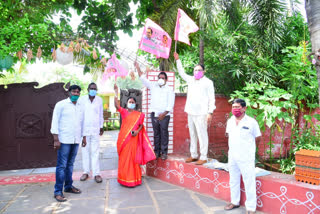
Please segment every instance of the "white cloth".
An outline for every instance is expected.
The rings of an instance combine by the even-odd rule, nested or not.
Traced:
[[[152,82],[148,80],[145,76],[141,76],[140,79],[147,88],[150,89],[151,95],[151,103],[149,108],[149,112],[155,112],[156,117],[161,113],[166,111],[170,112],[166,115],[170,115],[173,111],[175,96],[174,92],[169,86],[165,85],[161,87],[159,86],[157,82]]]
[[[87,143],[86,147],[82,147],[82,157],[83,173],[86,174],[90,174],[90,156],[91,158],[91,167],[93,176],[100,175],[99,153],[100,144],[99,139],[99,135],[88,135],[90,136],[86,136]]]
[[[229,155],[228,163],[230,179],[229,181],[230,185],[231,199],[231,203],[235,205],[239,205],[240,201],[240,197],[241,193],[240,189],[241,175],[242,175],[243,180],[245,188],[246,198],[246,200],[245,205],[247,210],[251,211],[255,211],[256,209],[256,185],[255,166],[255,162],[253,161],[245,161],[235,160],[231,157]]]
[[[242,175],[245,187],[246,196],[246,200],[245,204],[248,211],[256,211],[256,201],[255,158],[255,147],[256,149],[255,141],[256,137],[262,136],[257,121],[251,117],[245,115],[239,122],[237,126],[235,116],[233,116],[228,120],[226,130],[228,134],[229,140],[229,146],[228,161],[230,180],[231,203],[238,205],[240,201],[240,176]]]
[[[181,60],[177,60],[177,67],[179,74],[183,80],[184,79],[187,83],[188,87],[187,99],[185,107],[185,112],[192,115],[204,115],[209,113],[213,113],[216,107],[215,104],[215,94],[213,82],[209,79],[205,77],[205,76],[198,80],[197,80],[192,76],[187,75],[184,70],[182,66]]]
[[[102,100],[99,96],[95,96],[95,97],[92,102],[89,98],[89,95],[84,96],[80,97],[78,102],[80,103],[83,109],[84,113],[83,136],[95,135],[99,135],[100,131],[100,128],[103,128],[104,119],[103,116],[103,104]]]
[[[238,125],[236,125],[235,115],[228,120],[226,129],[226,133],[228,133],[229,141],[228,139],[229,146],[229,150],[228,154],[235,160],[244,160],[255,161],[255,155],[256,147],[255,138],[261,136],[261,133],[257,121],[253,118],[245,115],[240,121]]]
[[[190,149],[191,157],[195,159],[198,158],[197,145],[198,140],[199,138],[200,150],[200,160],[207,160],[208,146],[208,142],[207,121],[207,115],[192,115],[188,114],[188,123],[190,138]]]
[[[72,144],[76,143],[77,144],[81,143],[82,139],[83,121],[83,112],[79,103],[73,104],[69,98],[63,100],[58,102],[55,106],[53,113],[51,126],[51,130],[50,130],[52,134],[58,134],[59,142],[66,144]]]

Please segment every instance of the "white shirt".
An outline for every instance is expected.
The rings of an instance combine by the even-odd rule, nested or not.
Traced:
[[[149,107],[150,112],[155,112],[156,117],[161,113],[166,111],[170,112],[166,115],[170,115],[170,114],[173,110],[175,98],[175,95],[173,91],[169,86],[165,85],[161,87],[159,86],[157,82],[152,82],[148,80],[145,76],[141,76],[140,79],[147,88],[150,89],[151,95],[151,100],[150,109]]]
[[[181,78],[187,82],[188,88],[187,99],[185,107],[185,112],[186,112],[191,115],[202,115],[210,113],[213,113],[216,107],[215,104],[215,94],[213,82],[209,79],[205,77],[205,76],[198,80],[197,80],[192,76],[186,74],[182,66],[181,60],[177,60],[177,68]]]
[[[248,160],[249,161],[255,160],[256,145],[255,138],[261,136],[261,133],[257,121],[253,118],[249,116],[245,115],[239,122],[237,126],[235,116],[233,116],[228,120],[226,129],[226,133],[228,133],[229,139],[228,141],[229,145],[229,156],[236,160],[244,161]]]
[[[103,104],[102,100],[99,96],[95,96],[95,97],[92,102],[89,98],[89,95],[84,96],[80,97],[79,101],[78,101],[83,109],[84,113],[83,134],[85,136],[95,135],[99,135],[100,131],[100,128],[103,128],[104,119],[103,116]]]
[[[58,102],[55,106],[53,113],[51,128],[51,134],[58,134],[59,142],[66,144],[75,144],[73,143],[79,144],[82,140],[82,134],[83,116],[83,112],[79,103],[73,104],[69,98],[63,100]]]

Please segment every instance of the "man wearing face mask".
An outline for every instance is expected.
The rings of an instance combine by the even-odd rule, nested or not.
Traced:
[[[72,178],[73,168],[74,163],[82,136],[83,136],[82,142],[85,146],[86,142],[86,138],[83,134],[83,112],[78,101],[81,89],[78,85],[72,85],[69,89],[69,96],[68,98],[58,102],[55,106],[52,117],[51,132],[54,138],[54,149],[57,150],[56,182],[54,189],[54,198],[59,202],[63,202],[67,200],[64,196],[62,192],[64,185],[64,192],[67,192],[76,194],[80,194],[81,190],[73,186],[73,182]]]
[[[138,72],[140,79],[146,87],[150,90],[151,94],[151,103],[149,109],[151,113],[151,118],[154,134],[154,146],[155,146],[154,150],[157,158],[161,156],[162,160],[167,159],[168,147],[169,138],[168,133],[168,127],[170,119],[170,115],[173,110],[175,96],[174,92],[170,87],[166,85],[167,79],[167,74],[163,71],[158,74],[158,82],[153,82],[149,81],[142,73],[140,67],[136,61],[135,66]]]
[[[102,178],[100,174],[99,155],[100,136],[102,136],[103,132],[103,125],[104,121],[103,116],[103,104],[102,99],[97,95],[97,85],[94,83],[90,83],[88,87],[88,95],[80,98],[79,101],[83,109],[84,113],[84,125],[83,132],[86,137],[87,145],[82,145],[82,154],[83,174],[80,178],[80,181],[84,181],[88,179],[90,172],[90,158],[91,160],[91,164],[92,174],[94,178],[97,183],[102,183]]]
[[[235,99],[232,103],[232,112],[233,116],[227,122],[226,132],[229,138],[228,142],[229,144],[228,161],[230,180],[231,203],[226,206],[224,210],[231,210],[239,207],[240,199],[240,176],[242,176],[245,187],[246,199],[245,205],[248,213],[254,213],[256,209],[256,196],[255,163],[256,144],[259,144],[261,138],[261,134],[258,123],[254,118],[250,117],[245,114],[246,108],[246,102],[242,99]]]
[[[187,99],[185,107],[185,111],[188,115],[188,123],[190,138],[190,150],[191,156],[185,160],[186,163],[195,162],[195,160],[197,165],[201,165],[207,162],[208,144],[208,136],[207,127],[210,126],[213,112],[215,108],[215,94],[214,89],[213,82],[204,76],[205,70],[204,65],[196,65],[194,68],[194,76],[190,76],[186,74],[182,66],[182,64],[177,53],[173,53],[177,64],[177,69],[181,78],[187,82],[188,88]],[[200,159],[198,159],[197,144],[199,138],[200,150]]]

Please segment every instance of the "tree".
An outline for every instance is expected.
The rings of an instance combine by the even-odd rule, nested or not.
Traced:
[[[308,22],[311,40],[312,46],[312,51],[314,54],[316,62],[317,77],[319,88],[318,86],[319,106],[320,104],[320,26],[320,15],[319,10],[320,12],[320,1],[318,0],[305,0],[305,7],[307,15]]]
[[[283,4],[273,4],[277,7],[264,11],[259,16],[252,13],[258,13],[258,9],[253,10],[249,4],[242,1],[238,1],[234,0],[232,4],[226,0],[224,4],[214,4],[213,24],[206,26],[203,31],[191,35],[192,41],[192,46],[187,46],[179,47],[179,52],[187,72],[192,75],[192,69],[194,65],[198,63],[199,55],[200,33],[206,45],[204,54],[206,69],[206,76],[214,81],[217,93],[222,93],[228,95],[235,90],[241,90],[247,82],[254,83],[258,83],[262,82],[282,88],[287,88],[286,84],[280,80],[284,77],[279,73],[279,65],[281,65],[286,54],[281,51],[288,46],[299,46],[302,41],[308,41],[308,34],[304,37],[307,26],[303,18],[299,12],[295,11],[291,16],[287,13]],[[268,4],[266,1],[259,1],[259,9],[263,10],[263,5]],[[200,15],[192,13],[191,18],[197,21]],[[253,24],[253,17],[258,20],[261,19],[260,24]],[[197,5],[193,5],[193,8],[198,9]],[[273,14],[275,9],[277,15]],[[273,36],[277,34],[278,32],[279,36]],[[281,20],[279,24],[277,20]],[[265,31],[261,31],[264,27]]]
[[[42,51],[42,58],[45,60],[51,60],[51,52],[53,47],[57,48],[62,42],[66,45],[78,38],[82,38],[87,41],[91,45],[100,46],[105,50],[111,52],[114,50],[114,42],[118,40],[117,31],[122,30],[126,33],[131,34],[134,27],[132,23],[132,14],[129,13],[129,4],[130,0],[103,0],[99,1],[89,0],[12,0],[8,1],[0,1],[0,64],[2,59],[13,58],[13,63],[17,62],[19,58],[16,54],[20,51],[21,55],[26,55],[29,49],[35,57],[39,46]],[[80,25],[77,32],[73,32],[70,23],[71,14],[69,10],[74,7],[79,14],[83,13],[82,23]],[[51,20],[54,14],[59,16],[60,22],[57,24]],[[29,62],[35,62],[34,56]],[[31,52],[29,50],[29,56],[31,56]]]
[[[78,36],[88,39],[88,42],[96,46],[100,46],[101,48],[110,52],[113,52],[115,45],[115,41],[119,40],[119,37],[117,35],[117,31],[121,30],[126,33],[132,36],[132,30],[134,27],[132,23],[132,19],[133,15],[130,11],[129,4],[131,0],[104,0],[100,1],[92,0],[75,0],[73,6],[77,10],[79,15],[84,12],[81,23],[78,28]]]
[[[205,28],[209,27],[212,25],[214,25],[218,18],[218,11],[217,7],[218,3],[216,0],[200,0],[197,9],[198,11],[197,15],[199,18],[200,31],[199,46],[199,62],[200,64],[204,64],[204,52],[205,46],[204,42],[203,33],[205,33]]]
[[[26,53],[28,49],[32,50],[34,56],[36,55],[38,47],[40,46],[42,50],[42,55],[46,57],[51,55],[51,48],[57,45],[57,41],[66,36],[72,34],[72,29],[68,22],[71,15],[68,11],[68,8],[71,4],[72,0],[58,0],[54,1],[44,0],[35,0],[17,1],[11,0],[13,1],[0,1],[0,57],[12,56],[15,62],[19,59],[14,55],[21,50]],[[63,14],[60,18],[60,24],[56,24],[50,20],[53,14],[58,11],[62,11]]]

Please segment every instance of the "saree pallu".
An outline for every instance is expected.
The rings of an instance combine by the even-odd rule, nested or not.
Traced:
[[[143,125],[144,118],[144,114],[140,112],[134,111],[130,113],[125,109],[121,108],[120,107],[119,111],[123,119],[120,131],[118,136],[117,147],[118,154],[119,158],[118,165],[118,182],[123,185],[133,187],[141,184],[142,181],[141,176],[141,170],[140,166],[156,158],[154,153],[149,139],[144,128],[142,128],[137,136],[133,137],[131,134],[131,130],[137,130],[141,124]]]

